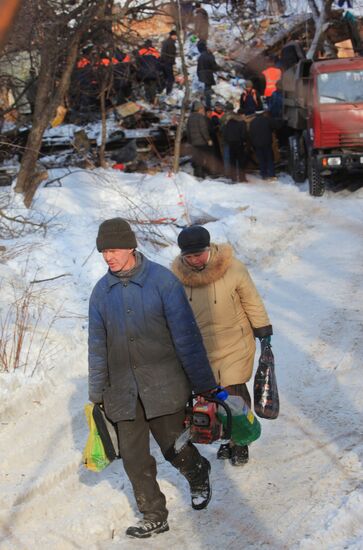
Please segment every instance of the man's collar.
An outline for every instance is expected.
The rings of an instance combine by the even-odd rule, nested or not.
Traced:
[[[150,261],[141,253],[140,254],[142,257],[142,262],[139,270],[127,280],[129,281],[127,282],[136,284],[142,287],[144,286],[148,273],[150,265]],[[109,269],[106,275],[107,283],[110,290],[115,284],[122,283],[122,279],[113,274]]]

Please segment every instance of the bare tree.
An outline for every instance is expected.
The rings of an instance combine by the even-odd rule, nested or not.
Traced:
[[[323,35],[330,25],[331,11],[333,0],[322,0],[320,10],[315,1],[316,0],[308,0],[309,7],[310,7],[315,25],[315,31],[313,39],[309,49],[307,53],[307,58],[312,59],[315,57],[318,50],[320,46]]]
[[[85,0],[69,11],[58,13],[56,8],[63,9],[65,3],[48,2],[40,0],[38,6],[42,14],[37,23],[40,27],[39,32],[43,37],[40,54],[40,69],[38,79],[33,124],[27,142],[16,184],[15,191],[24,193],[26,206],[30,205],[35,189],[36,164],[44,131],[55,114],[57,106],[61,104],[69,85],[71,75],[76,59],[81,38],[97,17],[101,17],[106,3],[95,0]]]
[[[81,0],[77,2],[64,2],[64,0],[25,0],[20,14],[27,22],[27,27],[36,28],[37,39],[34,47],[40,51],[40,67],[37,82],[37,92],[33,117],[33,124],[27,142],[16,184],[15,191],[24,194],[24,203],[29,206],[39,181],[37,170],[37,161],[44,132],[55,115],[57,107],[62,104],[69,88],[71,76],[81,44],[94,33],[102,44],[103,37],[112,37],[112,28],[115,18],[113,11],[113,0]],[[154,0],[147,0],[141,5],[133,0],[126,0],[118,9],[117,18],[123,20],[127,14],[133,17],[155,12],[158,8]],[[102,132],[103,140],[100,150],[100,163],[104,165],[104,155],[106,132],[105,100],[113,81],[112,64],[104,82],[99,88],[100,109],[102,113]]]
[[[172,0],[171,3],[172,9],[174,14],[176,29],[180,55],[181,59],[185,91],[182,103],[182,106],[179,119],[179,123],[177,127],[174,149],[174,155],[173,170],[175,174],[179,171],[179,167],[181,143],[185,117],[187,108],[189,104],[190,94],[190,89],[188,71],[184,51],[184,38],[180,0]]]

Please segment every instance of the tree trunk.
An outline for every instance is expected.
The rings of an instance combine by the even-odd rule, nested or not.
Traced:
[[[286,9],[285,1],[283,0],[269,0],[269,11],[271,15],[283,15]]]
[[[42,142],[44,132],[48,125],[49,119],[48,111],[46,110],[37,118],[37,122],[33,126],[28,138],[25,152],[22,159],[21,166],[17,179],[17,182],[14,191],[19,193],[23,192],[28,193],[33,185],[33,179],[36,173],[36,166]]]
[[[55,77],[58,68],[57,63],[60,53],[57,33],[61,31],[61,26],[52,28],[54,32],[46,37],[42,50],[38,85],[32,129],[29,134],[16,183],[15,191],[24,193],[28,198],[34,194],[34,183],[39,184],[38,178],[34,179],[36,172],[36,165],[40,150],[44,132],[55,114],[57,108],[63,101],[69,86],[72,71],[76,61],[81,37],[94,18],[103,8],[103,2],[96,6],[92,6],[88,12],[82,15],[82,23],[75,31],[68,44],[62,45],[68,50],[63,71],[56,86]]]
[[[106,125],[107,121],[106,116],[106,103],[105,98],[106,94],[106,90],[104,87],[101,91],[100,97],[101,119],[101,143],[99,151],[99,162],[101,167],[106,167],[105,157],[106,139]]]
[[[37,88],[37,93],[32,127],[28,137],[24,153],[22,157],[21,166],[19,171],[15,188],[15,192],[23,193],[27,193],[32,185],[32,180],[36,170],[36,165],[41,145],[44,132],[48,125],[52,114],[51,109],[52,102],[51,100],[53,84],[54,62],[54,50],[47,39],[43,46],[41,54],[41,62]]]
[[[331,11],[331,7],[333,0],[324,0],[322,3],[320,13],[317,13],[317,9],[314,0],[308,0],[309,6],[311,7],[314,21],[315,23],[315,34],[309,49],[306,55],[307,59],[314,59],[319,48],[322,40],[322,36],[329,26],[329,15]]]
[[[178,14],[178,21],[176,21],[176,29],[181,60],[184,79],[185,93],[183,98],[179,121],[177,128],[174,149],[174,156],[173,169],[174,173],[178,173],[179,169],[180,154],[182,133],[183,133],[184,122],[187,108],[189,104],[190,90],[188,71],[184,53],[184,45],[182,25],[180,5],[178,0],[177,12]],[[175,2],[172,2],[173,7],[176,9]]]

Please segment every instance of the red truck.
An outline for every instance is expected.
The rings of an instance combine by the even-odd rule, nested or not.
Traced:
[[[300,183],[308,177],[310,194],[314,196],[322,196],[329,179],[344,178],[349,179],[349,175],[355,173],[363,175],[363,57],[331,59],[313,61],[301,56],[296,63],[285,70],[282,77],[283,99],[283,118],[291,134],[289,138],[289,170],[295,182]]]

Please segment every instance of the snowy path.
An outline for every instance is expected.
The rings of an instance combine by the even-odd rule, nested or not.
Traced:
[[[217,209],[226,213],[224,220],[209,225],[231,240],[242,258],[246,260],[263,295],[274,326],[275,335],[273,340],[281,399],[281,414],[277,421],[263,421],[263,436],[251,448],[251,461],[240,470],[214,459],[217,446],[201,446],[201,450],[212,462],[213,499],[207,510],[200,512],[191,511],[186,483],[163,459],[155,447],[160,483],[168,499],[170,531],[146,542],[124,539],[124,530],[135,519],[135,507],[130,486],[118,461],[99,475],[84,471],[79,465],[86,434],[83,405],[86,401],[86,342],[84,332],[78,337],[78,348],[65,353],[64,377],[59,373],[31,389],[20,390],[4,406],[1,416],[1,442],[0,549],[133,549],[174,550],[231,549],[335,549],[363,547],[363,433],[361,396],[363,385],[360,368],[362,361],[361,275],[362,267],[362,195],[331,195],[317,201],[287,185],[234,187],[211,181],[209,188],[186,178],[185,193],[214,216]],[[236,205],[250,205],[250,210],[239,214],[232,211]],[[238,238],[242,232],[245,242]]]

